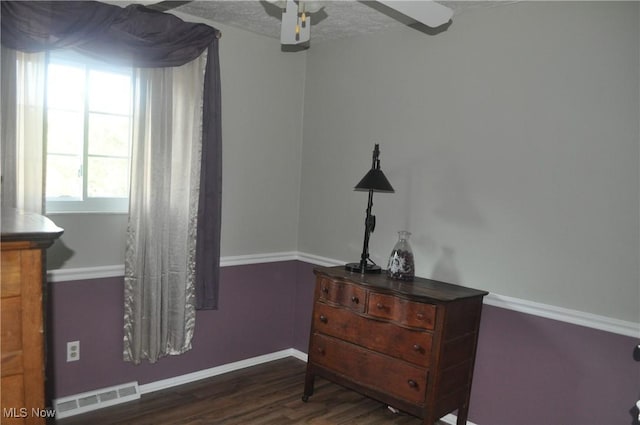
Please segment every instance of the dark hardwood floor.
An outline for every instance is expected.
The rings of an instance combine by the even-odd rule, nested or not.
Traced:
[[[315,394],[305,403],[301,401],[304,379],[305,363],[294,358],[286,358],[165,390],[143,395],[139,400],[55,421],[55,425],[235,425],[271,424],[276,425],[301,424],[330,425],[344,424],[355,425],[371,425],[394,424],[419,425],[423,422],[417,418],[402,413],[394,414],[382,404],[320,378],[316,378]]]

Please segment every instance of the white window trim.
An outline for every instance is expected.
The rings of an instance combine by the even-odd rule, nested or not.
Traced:
[[[67,200],[60,198],[50,198],[46,200],[46,214],[53,213],[128,213],[129,209],[129,198],[88,198],[84,200],[71,199]]]

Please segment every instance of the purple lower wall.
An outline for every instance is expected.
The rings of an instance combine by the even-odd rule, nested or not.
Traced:
[[[633,338],[495,307],[484,305],[482,318],[470,408],[470,420],[479,425],[568,425],[572,424],[597,425],[632,424],[632,417],[629,411],[640,397],[640,363],[633,361],[633,350],[637,341]]]
[[[193,349],[185,355],[165,358],[154,364],[131,365],[122,361],[122,278],[104,279],[51,284],[50,288],[51,360],[50,376],[54,398],[133,381],[144,384],[290,348],[307,352],[314,283],[313,265],[293,261],[221,268],[220,310],[198,312]],[[481,326],[469,420],[479,425],[596,425],[633,424],[630,410],[640,395],[640,363],[633,361],[632,352],[637,341],[632,338],[485,305]],[[81,361],[65,363],[66,341],[81,341]]]
[[[123,319],[123,278],[114,278],[50,284],[50,312],[49,329],[52,339],[49,352],[49,367],[50,395],[56,398],[133,381],[144,384],[290,348],[293,340],[294,296],[292,289],[298,266],[296,261],[255,265],[225,267],[221,269],[220,300],[219,309],[214,311],[198,311],[192,350],[180,356],[171,356],[160,359],[156,364],[143,363],[137,366],[122,361]],[[80,340],[80,361],[66,363],[66,342]]]

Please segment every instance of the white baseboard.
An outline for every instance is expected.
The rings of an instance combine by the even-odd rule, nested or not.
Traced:
[[[290,348],[291,354],[289,354],[293,357],[306,363],[308,360],[308,354],[293,348],[291,350]]]
[[[451,425],[456,425],[457,423],[457,416],[453,414],[448,414],[440,419],[440,421],[444,422]],[[465,425],[477,425],[467,420]]]
[[[276,352],[247,359],[187,374],[145,384],[139,386],[141,395],[153,392],[166,389],[227,373],[237,370],[288,357],[292,357],[300,358],[300,355],[306,356],[306,354],[292,348]]]
[[[506,309],[573,324],[640,339],[640,324],[599,315],[527,300],[490,293],[484,300],[485,304]],[[328,267],[344,264],[344,261],[297,251],[283,252],[221,257],[220,262],[221,267],[290,261],[296,260],[315,265]],[[120,277],[124,275],[124,265],[107,266],[54,270],[48,271],[48,281],[56,283],[95,279],[110,277]]]

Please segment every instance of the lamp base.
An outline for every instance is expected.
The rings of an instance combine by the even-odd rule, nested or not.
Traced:
[[[381,267],[377,265],[371,264],[367,264],[363,270],[360,263],[349,263],[345,265],[345,269],[353,273],[372,274],[377,273],[377,274],[381,273]]]

